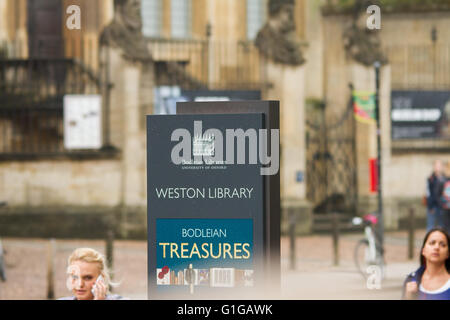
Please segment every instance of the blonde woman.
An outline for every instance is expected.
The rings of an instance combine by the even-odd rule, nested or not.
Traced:
[[[104,256],[96,250],[89,248],[78,248],[70,256],[68,260],[68,267],[67,271],[68,275],[67,284],[68,289],[72,292],[73,296],[59,299],[61,300],[119,300],[124,299],[120,296],[110,294],[108,289],[110,285],[116,285],[111,282],[109,273]]]

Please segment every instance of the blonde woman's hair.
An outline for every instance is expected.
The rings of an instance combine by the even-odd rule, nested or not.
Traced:
[[[69,268],[75,261],[81,261],[89,263],[97,263],[99,267],[100,274],[103,278],[107,289],[109,290],[110,286],[115,287],[119,285],[111,281],[110,271],[109,271],[107,266],[105,257],[99,252],[91,248],[78,248],[69,256],[68,263]]]

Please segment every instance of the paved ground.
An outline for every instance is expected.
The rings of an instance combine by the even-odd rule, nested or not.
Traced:
[[[296,242],[297,266],[296,270],[289,270],[289,240],[283,236],[281,243],[282,267],[282,287],[279,293],[263,293],[254,298],[281,299],[399,299],[401,295],[401,285],[406,275],[418,267],[418,254],[425,231],[419,229],[416,233],[416,250],[413,262],[407,259],[407,234],[403,232],[387,233],[385,241],[387,266],[385,279],[381,284],[381,289],[368,289],[365,279],[357,272],[353,262],[353,250],[356,243],[363,235],[357,234],[342,235],[339,243],[340,261],[339,266],[333,266],[332,241],[330,236],[318,235],[298,237]],[[0,282],[0,299],[46,299],[47,285],[47,272],[48,240],[7,238],[2,240],[6,252],[8,282],[4,283]],[[114,249],[114,280],[121,283],[116,292],[133,299],[146,299],[147,245],[142,241],[116,241]],[[61,297],[70,295],[65,286],[65,271],[67,258],[76,247],[92,247],[104,253],[104,245],[103,241],[67,240],[56,240],[55,269],[55,297]]]
[[[379,289],[369,289],[367,282],[357,271],[353,261],[353,253],[356,242],[362,236],[357,234],[343,235],[339,242],[339,253],[340,259],[338,267],[333,265],[332,242],[331,238],[326,236],[317,236],[301,237],[296,240],[297,254],[297,267],[295,271],[289,270],[289,261],[287,257],[289,253],[288,239],[282,239],[282,299],[289,299],[383,299],[400,299],[403,282],[407,274],[413,271],[418,267],[419,253],[423,238],[426,230],[418,230],[415,234],[415,250],[413,260],[408,260],[407,233],[403,232],[387,233],[385,239],[386,278],[381,282]]]

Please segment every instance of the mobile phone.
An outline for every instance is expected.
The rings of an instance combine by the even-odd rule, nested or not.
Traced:
[[[105,282],[104,281],[103,278],[100,274],[96,280],[91,290],[92,294],[95,295],[95,291],[94,291],[98,282],[101,281]]]

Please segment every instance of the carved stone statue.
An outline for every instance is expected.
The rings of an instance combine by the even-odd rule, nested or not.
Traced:
[[[100,38],[101,45],[116,47],[122,49],[124,57],[127,59],[135,59],[146,60],[151,59],[151,54],[148,48],[145,40],[142,34],[142,20],[140,12],[140,0],[114,0],[114,6],[115,14],[113,20],[103,31]]]
[[[278,63],[296,66],[303,64],[305,60],[301,51],[300,44],[295,37],[295,23],[293,14],[294,12],[295,0],[269,0],[268,8],[269,10],[269,20],[259,32],[256,38],[255,43],[262,55],[271,60]]]
[[[378,35],[380,31],[367,29],[366,22],[367,17],[365,9],[373,2],[365,1],[360,2],[356,1],[354,9],[352,23],[344,32],[344,44],[347,55],[356,61],[366,66],[372,66],[377,61],[383,64],[388,63],[387,59],[383,53],[381,47],[381,43]]]

